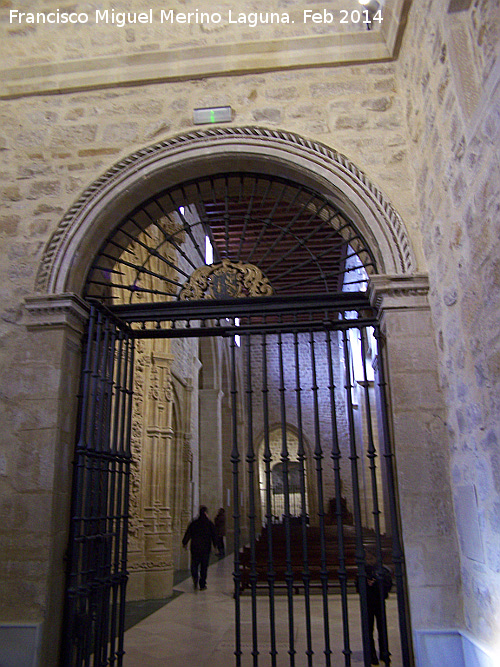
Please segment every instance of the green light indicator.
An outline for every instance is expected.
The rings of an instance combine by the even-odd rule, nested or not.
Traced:
[[[193,109],[193,119],[195,124],[202,124],[209,123],[211,124],[224,122],[228,122],[232,120],[232,110],[230,106],[225,107],[199,108]]]

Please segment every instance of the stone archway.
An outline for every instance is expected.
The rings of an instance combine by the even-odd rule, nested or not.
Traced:
[[[37,276],[36,289],[38,293],[81,293],[87,272],[96,248],[124,215],[137,205],[169,184],[180,182],[188,177],[201,177],[222,171],[255,170],[265,174],[289,177],[331,197],[338,206],[347,213],[368,241],[376,257],[380,274],[410,274],[417,270],[414,252],[400,216],[384,196],[349,159],[320,143],[307,140],[295,134],[252,127],[214,129],[185,134],[140,150],[117,163],[89,187],[65,215],[46,247]]]
[[[202,175],[220,170],[248,167],[272,174],[286,174],[330,196],[345,209],[370,241],[382,273],[391,274],[397,278],[387,281],[382,275],[373,280],[373,299],[383,298],[394,308],[394,297],[408,297],[417,304],[416,309],[426,309],[425,296],[427,286],[422,278],[414,279],[416,264],[410,242],[399,217],[392,207],[362,173],[344,157],[320,144],[312,143],[294,135],[251,128],[233,129],[192,133],[142,150],[119,163],[94,183],[65,215],[47,247],[38,273],[36,286],[39,293],[47,295],[29,299],[27,304],[34,330],[48,315],[57,326],[74,328],[73,321],[76,313],[84,319],[84,305],[77,299],[64,297],[64,305],[59,294],[81,293],[87,271],[96,248],[120,218],[143,198],[160,190],[167,178],[172,182],[180,181],[189,173]],[[60,443],[61,449],[66,446],[66,440]]]

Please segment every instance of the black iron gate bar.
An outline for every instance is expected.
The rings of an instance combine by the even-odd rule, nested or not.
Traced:
[[[365,411],[367,422],[367,430],[368,450],[366,455],[369,461],[369,465],[373,506],[372,514],[374,519],[375,531],[375,549],[378,562],[382,560],[382,551],[380,525],[380,518],[381,512],[379,507],[377,482],[376,477],[376,459],[377,455],[375,445],[372,418],[368,379],[366,370],[367,362],[367,340],[366,329],[360,329],[360,349],[363,372],[363,379],[362,383],[364,392],[364,397]],[[382,623],[381,631],[383,635],[382,641],[383,645],[386,649],[380,657],[382,661],[389,662],[386,609],[383,603],[383,592],[380,588],[381,600],[381,611]]]
[[[323,608],[323,621],[325,646],[324,650],[327,667],[331,666],[331,655],[329,625],[328,608],[328,575],[326,559],[325,518],[323,484],[323,465],[322,461],[324,456],[321,444],[318,394],[319,389],[317,381],[316,356],[315,342],[312,330],[309,334],[310,354],[312,374],[313,409],[314,413],[314,451],[313,456],[315,463],[316,479],[318,498],[318,513],[320,532],[321,565],[320,574]]]
[[[300,520],[302,543],[302,561],[303,567],[302,574],[302,578],[304,585],[304,598],[306,629],[306,654],[308,667],[312,667],[313,663],[312,661],[314,653],[312,646],[312,634],[311,615],[310,592],[310,574],[307,541],[307,530],[308,520],[306,500],[306,483],[305,476],[306,456],[303,435],[302,410],[302,393],[300,367],[299,342],[298,332],[294,332],[293,337],[293,343],[295,366],[295,383],[296,405],[298,436],[298,453],[300,481],[300,488],[301,510]],[[270,533],[272,540],[272,530]]]
[[[267,342],[266,333],[261,334],[262,361],[262,398],[263,418],[264,440],[264,452],[263,457],[265,466],[266,490],[266,511],[265,515],[267,524],[271,525],[273,518],[273,511],[270,478],[271,480],[271,470],[272,456],[270,447],[269,426],[269,399],[267,349]],[[267,538],[268,559],[267,562],[267,578],[269,594],[270,638],[270,654],[272,667],[276,667],[277,652],[276,637],[275,606],[275,573],[273,563],[273,540],[272,531],[268,531]]]
[[[288,478],[288,468],[289,454],[287,445],[286,412],[285,393],[284,370],[282,343],[282,333],[277,333],[278,339],[279,369],[279,384],[282,445],[280,455],[281,461],[283,468],[284,516],[289,518],[290,514]],[[291,543],[290,522],[285,520],[285,534],[286,564],[285,579],[287,591],[288,615],[288,626],[290,666],[294,667],[296,651],[294,644],[294,616],[293,593],[293,574],[291,556]]]
[[[358,575],[361,612],[361,624],[364,655],[370,655],[370,635],[368,617],[367,584],[365,565],[365,552],[363,543],[358,464],[359,456],[357,450],[357,445],[354,427],[354,417],[352,395],[352,386],[350,348],[346,330],[342,330],[343,341],[345,376],[345,386],[349,426],[349,440],[351,468],[351,479],[353,486],[353,510],[355,525],[356,552],[355,557],[358,568]]]
[[[291,298],[287,297],[246,298],[192,301],[177,301],[145,304],[141,306],[128,304],[109,307],[109,311],[122,321],[130,326],[135,338],[217,336],[276,330],[299,331],[317,330],[332,327],[337,329],[351,328],[353,320],[365,326],[376,326],[377,322],[376,314],[371,307],[367,295],[363,293]],[[357,312],[357,320],[346,319],[345,312]]]
[[[231,435],[232,439],[231,461],[232,467],[233,489],[233,498],[236,499],[233,503],[234,538],[233,537],[234,551],[234,569],[233,573],[234,585],[235,615],[235,653],[237,667],[241,666],[241,615],[240,594],[241,578],[240,555],[240,522],[239,503],[237,499],[239,498],[239,469],[240,459],[238,439],[238,431],[237,414],[238,410],[237,397],[236,348],[235,338],[233,337],[231,341],[231,402],[232,412],[231,425],[232,431]]]
[[[408,630],[409,620],[409,603],[406,586],[404,566],[404,556],[399,515],[396,500],[395,460],[390,433],[390,426],[387,408],[387,385],[385,377],[385,341],[378,327],[373,330],[378,344],[379,363],[378,368],[378,385],[381,396],[380,402],[382,439],[384,443],[384,457],[386,464],[387,485],[391,500],[389,507],[392,532],[392,560],[394,565],[399,621],[403,667],[413,665],[411,649],[411,642]]]
[[[338,542],[338,557],[339,565],[337,574],[341,591],[341,601],[343,636],[343,652],[346,657],[346,664],[349,664],[351,655],[349,629],[349,614],[347,600],[347,574],[344,544],[343,523],[341,499],[341,472],[340,467],[341,455],[339,443],[335,389],[334,368],[332,350],[331,331],[326,330],[328,377],[328,388],[330,397],[332,436],[332,448],[331,455],[334,477],[335,499],[335,514]]]
[[[361,622],[365,665],[371,665],[367,602],[367,587],[365,565],[365,549],[363,539],[357,464],[358,460],[351,393],[353,382],[346,326],[339,327],[343,342],[346,377],[345,387],[349,422],[351,474],[354,489],[356,550],[356,561],[361,602]],[[329,575],[326,559],[325,531],[322,489],[323,481],[322,461],[325,455],[319,431],[318,388],[316,378],[315,335],[310,331],[311,365],[313,380],[315,445],[314,456],[316,463],[321,549],[321,570],[320,574],[323,604],[324,644],[325,665],[331,665],[331,656],[328,601]],[[335,472],[337,526],[339,542],[339,568],[338,575],[341,587],[344,640],[343,654],[346,665],[350,665],[352,653],[349,642],[347,595],[347,581],[344,549],[342,541],[343,528],[340,501],[340,478],[338,437],[334,427],[331,455]],[[251,592],[252,647],[253,665],[258,665],[258,646],[256,604],[255,511],[253,484],[255,454],[253,450],[253,436],[250,429],[247,449],[247,458],[250,492],[250,569],[249,580]],[[269,433],[268,419],[266,409],[264,415],[266,479],[269,556],[267,578],[269,587],[271,654],[272,665],[276,664],[274,593],[275,572],[273,568],[272,543],[272,512],[269,492],[271,455],[268,447]],[[287,504],[286,474],[284,474],[285,494],[285,510],[284,514],[286,558],[285,582],[288,607],[289,639],[288,653],[291,667],[295,666],[293,582],[291,563],[290,508]],[[279,385],[282,440],[281,462],[285,473],[289,457],[286,436],[286,405],[283,399],[285,391],[281,332],[276,334],[279,358]],[[253,422],[252,413],[251,357],[250,334],[246,334],[247,402],[250,426]],[[374,491],[374,514],[376,526],[376,551],[378,567],[382,568],[382,554],[378,516],[380,512]],[[304,539],[303,574],[305,606],[309,609],[309,580],[307,544]],[[335,389],[331,348],[330,326],[325,333],[328,350],[329,391],[333,397]],[[266,334],[261,334],[264,360],[262,392],[266,408],[268,392],[267,379]],[[376,454],[371,429],[369,425],[368,447],[372,481],[376,486],[374,475]],[[306,614],[306,636],[308,665],[312,665],[313,652],[310,631],[310,610]],[[241,574],[238,552],[235,561],[235,599],[239,611]],[[235,420],[233,448],[234,479],[238,480],[238,464],[240,460]],[[362,340],[366,333],[366,327],[357,320],[350,320],[348,327],[359,331]],[[240,627],[237,627],[236,665],[241,665]],[[408,641],[406,617],[400,628],[401,644],[405,645]],[[296,383],[295,389],[300,407],[300,373],[297,352]],[[305,497],[302,493],[301,527],[306,528]],[[404,667],[410,664],[407,646],[402,650]],[[386,652],[380,656],[384,661],[389,659],[386,630],[384,630]],[[366,351],[363,345],[364,384],[366,390]],[[335,400],[331,402],[332,424],[336,420]],[[235,517],[239,546],[239,512]],[[397,526],[394,526],[394,544],[399,540]],[[392,456],[386,450],[387,459],[392,465]],[[370,411],[369,397],[365,394],[365,401]],[[297,345],[297,330],[294,334],[294,345]],[[236,374],[234,364],[232,374],[235,379]],[[232,346],[234,356],[235,343],[233,339]],[[390,493],[394,503],[395,497]]]
[[[255,482],[254,467],[256,458],[254,450],[253,429],[252,372],[250,336],[245,335],[246,347],[246,395],[247,399],[246,403],[247,415],[247,445],[246,460],[248,468],[249,506],[248,516],[249,520],[250,536],[251,561],[252,567],[250,574],[250,580],[252,591],[251,609],[252,615],[252,653],[254,665],[258,665],[257,630],[257,605],[256,594],[257,576],[255,568],[256,517],[255,492]]]

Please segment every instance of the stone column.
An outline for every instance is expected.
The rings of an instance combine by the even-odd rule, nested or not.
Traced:
[[[16,610],[17,619],[38,619],[41,623],[37,649],[39,665],[57,665],[64,596],[64,555],[67,547],[76,415],[81,359],[81,340],[88,313],[87,305],[75,295],[64,294],[59,296],[39,296],[26,298],[24,320],[27,330],[24,353],[18,364],[20,386],[25,388],[20,395],[19,415],[28,415],[18,426],[18,467],[23,465],[23,473],[18,475],[16,502],[25,518],[14,530],[12,538],[18,549],[18,557],[14,551],[9,556],[13,563],[12,571],[19,573],[12,582],[13,590],[8,603],[15,607],[17,592],[26,588],[39,591],[30,596],[39,600],[39,610]],[[16,568],[14,563],[18,558],[23,569]]]
[[[145,468],[143,475],[143,506],[144,514],[146,570],[145,575],[145,599],[166,597],[171,595],[173,583],[172,539],[170,496],[171,463],[172,427],[172,404],[171,373],[172,355],[161,351],[163,341],[153,341],[151,353],[151,371],[149,379],[147,410],[145,416],[144,453],[143,464]]]
[[[423,629],[460,626],[459,575],[459,558],[450,482],[448,434],[446,427],[446,410],[439,382],[437,352],[430,309],[427,298],[428,280],[425,275],[403,276],[380,276],[372,276],[370,283],[371,303],[379,309],[384,345],[389,415],[396,466],[396,481],[399,498],[403,545],[405,554],[412,628],[414,633]]]
[[[223,500],[222,433],[222,403],[223,393],[218,389],[201,389],[199,393],[199,417],[200,469],[199,473],[200,485],[200,503],[208,506],[210,519],[214,517]]]
[[[144,341],[141,355],[136,355],[136,399],[133,426],[137,437],[134,446],[134,456],[138,470],[133,481],[133,493],[131,497],[131,511],[129,551],[129,566],[130,578],[127,593],[128,600],[162,598],[171,595],[173,583],[172,534],[172,513],[170,488],[172,476],[172,411],[173,399],[171,375],[172,356],[168,351],[167,340]]]

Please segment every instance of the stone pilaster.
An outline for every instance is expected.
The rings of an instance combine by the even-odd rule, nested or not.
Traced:
[[[172,355],[168,353],[168,342],[162,340],[144,341],[136,358],[136,399],[134,417],[136,473],[133,477],[133,501],[131,505],[131,528],[130,535],[134,537],[129,544],[130,578],[127,595],[129,599],[148,599],[168,597],[172,593],[173,577],[172,538],[172,509],[170,505],[170,489],[172,474],[172,442],[174,433],[172,427],[172,404],[173,398],[171,372]]]
[[[413,629],[440,627],[456,627],[460,622],[458,553],[450,481],[448,436],[446,426],[446,411],[438,376],[437,352],[433,332],[433,325],[427,300],[428,282],[426,275],[419,274],[412,276],[373,276],[370,282],[370,295],[372,304],[378,307],[380,313],[391,430],[395,458],[403,543],[406,559],[411,617]]]
[[[88,318],[88,306],[79,296],[72,294],[64,294],[56,295],[52,294],[26,297],[24,304],[24,323],[29,331],[36,331],[61,328],[65,328],[80,338],[83,332],[85,324]]]
[[[20,561],[32,560],[32,569],[42,581],[32,583],[43,591],[40,607],[42,615],[41,633],[37,635],[39,642],[37,649],[41,664],[57,664],[64,591],[64,554],[67,547],[76,408],[80,373],[82,335],[88,315],[88,308],[80,298],[70,293],[57,296],[53,295],[26,298],[24,305],[24,323],[28,331],[25,354],[19,366],[19,373],[26,385],[26,391],[18,410],[30,416],[19,429],[19,448],[27,453],[31,461],[38,461],[41,479],[37,485],[26,475],[24,488],[17,501],[33,517],[29,524],[17,527],[23,533],[17,541]],[[16,561],[16,553],[11,553],[11,559]],[[14,585],[19,588],[19,580]],[[31,585],[27,580],[23,585]]]

